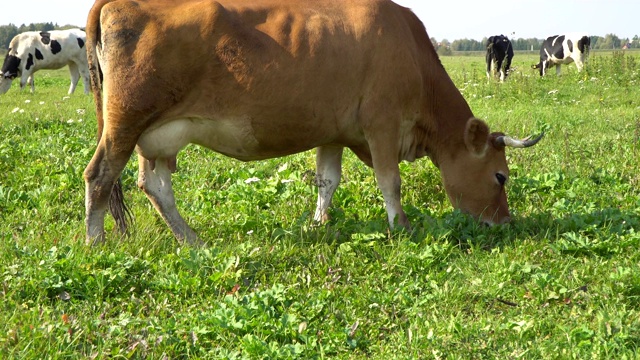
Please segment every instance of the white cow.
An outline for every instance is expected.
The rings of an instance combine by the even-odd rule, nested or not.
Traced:
[[[40,69],[59,69],[68,65],[71,77],[71,83],[68,93],[73,93],[80,77],[82,76],[85,94],[90,92],[89,73],[85,45],[86,33],[78,28],[69,30],[47,31],[34,31],[26,32],[16,35],[11,42],[1,70],[2,74],[0,78],[0,94],[4,94],[9,90],[14,79],[20,76],[20,84],[21,90],[28,83],[34,92],[33,74]]]
[[[568,64],[572,62],[576,64],[578,71],[582,70],[586,62],[590,47],[590,39],[588,35],[581,33],[573,33],[575,34],[557,35],[549,37],[543,42],[540,51],[540,63],[531,66],[534,69],[538,69],[541,76],[544,76],[549,68],[554,65],[556,66],[556,74],[560,75],[560,66],[563,64]]]

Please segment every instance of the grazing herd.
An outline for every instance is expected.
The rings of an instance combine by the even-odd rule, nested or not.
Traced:
[[[328,209],[341,177],[341,158],[346,147],[373,170],[386,207],[389,225],[411,228],[401,203],[401,181],[398,163],[428,157],[440,170],[444,188],[453,206],[488,224],[501,224],[511,220],[504,186],[509,177],[505,148],[534,146],[541,138],[518,140],[490,130],[484,121],[477,119],[443,67],[423,25],[413,12],[388,0],[327,0],[320,3],[273,0],[250,1],[226,0],[220,2],[148,0],[97,0],[89,13],[86,31],[76,30],[22,33],[13,39],[3,65],[0,93],[6,92],[16,77],[22,87],[29,83],[33,92],[33,72],[70,66],[72,94],[81,76],[87,93],[91,83],[98,125],[97,148],[85,171],[86,242],[92,244],[104,241],[104,216],[110,210],[120,230],[127,232],[128,211],[123,202],[120,175],[134,151],[139,159],[138,184],[178,240],[197,245],[202,242],[177,210],[171,178],[176,169],[178,152],[190,142],[242,161],[266,159],[316,149],[318,196],[314,219],[321,223],[329,219]],[[575,62],[581,71],[589,48],[589,36],[560,36],[549,37],[543,44],[537,68],[542,76],[550,66]],[[486,54],[487,76],[506,80],[514,54],[510,40],[504,35],[489,36]]]
[[[535,69],[539,70],[540,76],[544,76],[549,68],[554,65],[556,66],[556,74],[560,75],[560,65],[575,62],[577,68],[579,72],[584,68],[590,48],[590,39],[587,34],[577,33],[576,34],[558,35],[549,37],[543,41],[540,51],[540,63],[531,66]],[[487,77],[490,79],[497,76],[498,72],[500,81],[504,81],[508,74],[514,53],[510,40],[505,35],[495,35],[489,37],[486,44],[486,55]]]

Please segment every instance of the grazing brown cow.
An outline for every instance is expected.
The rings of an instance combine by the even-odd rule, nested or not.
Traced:
[[[421,21],[409,10],[388,0],[97,0],[90,12],[87,25],[87,46],[98,119],[98,146],[84,173],[86,184],[86,226],[88,243],[104,240],[104,216],[109,206],[121,230],[127,230],[118,178],[134,150],[139,158],[138,186],[144,191],[180,242],[199,243],[198,237],[177,211],[171,181],[179,150],[191,142],[243,161],[275,158],[316,148],[319,194],[314,220],[325,221],[332,196],[340,180],[343,148],[350,148],[362,161],[373,168],[385,201],[390,225],[410,226],[401,204],[401,181],[398,162],[429,156],[440,169],[445,187],[453,205],[489,224],[510,221],[504,184],[509,175],[504,146],[527,147],[538,141],[518,141],[490,131],[486,123],[473,117],[471,110],[443,68]]]

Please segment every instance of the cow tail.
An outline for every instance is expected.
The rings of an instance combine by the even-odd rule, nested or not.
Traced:
[[[97,125],[97,141],[99,143],[103,133],[104,123],[102,86],[103,76],[98,57],[98,50],[101,46],[100,40],[101,36],[100,15],[103,6],[114,0],[104,0],[96,2],[89,12],[86,30],[87,38],[87,57],[90,75],[91,87],[95,102]],[[109,209],[121,233],[126,234],[128,227],[128,223],[132,222],[133,218],[131,213],[124,201],[121,178],[118,178],[112,189],[109,201]]]

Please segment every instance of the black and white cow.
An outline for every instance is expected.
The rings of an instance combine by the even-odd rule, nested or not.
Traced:
[[[36,71],[43,69],[59,69],[68,65],[71,77],[71,83],[68,93],[73,93],[80,77],[82,76],[85,94],[89,93],[90,89],[88,66],[85,45],[86,33],[79,29],[71,29],[69,30],[45,31],[41,32],[35,31],[25,32],[17,35],[12,39],[1,70],[2,74],[0,78],[0,94],[6,93],[10,88],[13,80],[19,76],[21,90],[28,83],[31,87],[31,91],[34,92],[33,75]]]
[[[511,43],[507,36],[501,35],[496,35],[488,38],[486,45],[486,53],[487,75],[489,79],[496,76],[499,71],[500,74],[500,80],[503,82],[508,74],[514,53]]]
[[[538,69],[541,76],[545,75],[547,71],[552,65],[556,65],[556,74],[560,76],[561,68],[561,64],[568,64],[574,61],[579,72],[585,65],[589,51],[590,45],[590,39],[587,34],[577,33],[578,34],[557,35],[549,37],[543,41],[540,51],[540,62],[532,66],[533,69]]]

